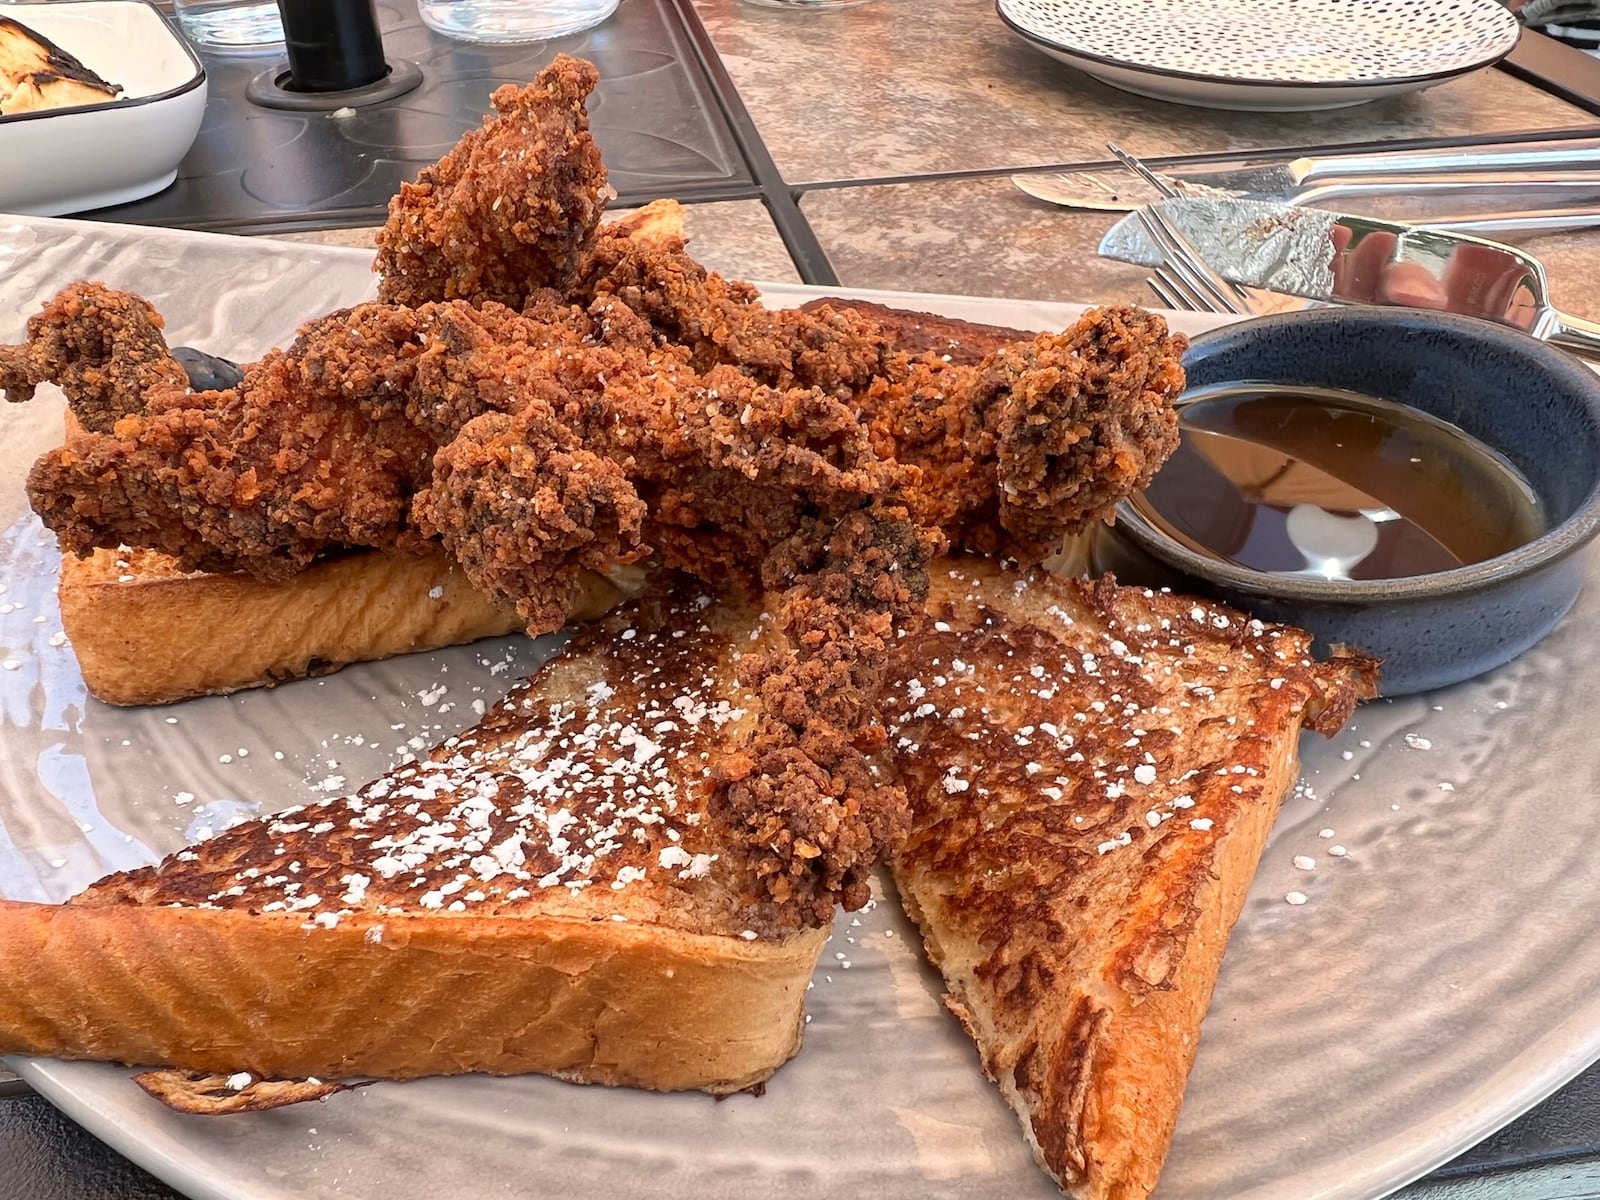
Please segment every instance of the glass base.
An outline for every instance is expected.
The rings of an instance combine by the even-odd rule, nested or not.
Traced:
[[[181,0],[174,7],[180,29],[189,40],[210,50],[261,53],[282,49],[284,38],[279,11],[275,0],[242,3],[237,0]]]
[[[419,14],[425,25],[437,32],[459,40],[483,43],[527,43],[573,34],[596,26],[614,13],[621,0],[419,0]]]
[[[766,8],[790,10],[830,10],[856,7],[869,2],[869,0],[743,0],[744,3]]]

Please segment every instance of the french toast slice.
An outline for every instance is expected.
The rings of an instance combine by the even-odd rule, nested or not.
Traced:
[[[932,353],[956,364],[976,364],[1003,346],[1033,337],[1033,332],[974,322],[937,313],[901,309],[854,297],[828,296],[808,301],[800,306],[802,312],[815,312],[822,309],[848,310],[871,320],[898,349],[913,355]]]
[[[13,966],[0,997],[0,1051],[291,1079],[539,1072],[590,1082],[725,1093],[757,1085],[798,1049],[806,984],[829,930],[784,923],[757,882],[753,849],[708,807],[717,769],[759,720],[762,700],[734,677],[740,657],[786,646],[786,637],[749,606],[666,585],[585,630],[469,730],[356,793],[242,824],[150,867],[108,876],[62,906],[0,901],[0,958]]]
[[[0,17],[0,116],[114,101],[122,90],[120,86],[109,83],[68,52],[29,26],[7,17]]]
[[[119,705],[158,704],[325,674],[357,661],[369,661],[523,631],[525,623],[511,610],[497,607],[470,584],[442,548],[422,555],[368,550],[318,562],[285,582],[264,582],[244,573],[185,572],[171,557],[146,549],[98,550],[86,558],[63,557],[58,590],[63,626],[72,644],[89,694],[104,702]],[[595,618],[638,589],[641,573],[620,569],[612,578],[585,572],[570,616],[575,622]]]
[[[977,1044],[983,1068],[1018,1114],[1036,1158],[1068,1194],[1087,1200],[1130,1200],[1150,1193],[1166,1156],[1219,964],[1283,796],[1295,783],[1301,726],[1334,729],[1374,687],[1375,665],[1360,658],[1311,659],[1310,635],[1186,597],[1008,570],[989,560],[956,560],[932,568],[927,623],[905,635],[884,703],[891,742],[912,809],[911,833],[891,862],[895,883],[949,989],[945,1002]]]

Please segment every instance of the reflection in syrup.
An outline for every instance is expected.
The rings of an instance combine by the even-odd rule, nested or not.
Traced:
[[[1527,481],[1507,459],[1457,427],[1404,405],[1331,389],[1250,383],[1192,389],[1180,404],[1181,446],[1134,505],[1151,523],[1193,550],[1252,569],[1335,579],[1391,579],[1443,571],[1495,557],[1537,538],[1547,527],[1542,503]]]

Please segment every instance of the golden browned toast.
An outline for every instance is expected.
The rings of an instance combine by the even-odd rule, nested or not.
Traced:
[[[840,310],[847,309],[869,318],[891,336],[897,348],[913,355],[935,353],[954,363],[975,364],[1004,345],[1033,337],[1032,332],[978,323],[934,313],[900,309],[861,299],[841,297],[822,297],[801,305],[802,311],[812,312],[824,307]]]
[[[1239,612],[1171,594],[1008,571],[990,560],[959,560],[934,570],[927,625],[907,634],[886,703],[892,745],[912,806],[912,834],[892,862],[895,883],[948,987],[947,1003],[977,1044],[983,1067],[1018,1114],[1039,1163],[1074,1197],[1123,1200],[1148,1195],[1164,1162],[1222,954],[1282,798],[1297,777],[1297,743],[1303,724],[1335,728],[1373,687],[1373,665],[1357,658],[1316,663],[1305,632],[1255,622]]]
[[[27,25],[7,17],[0,17],[0,116],[55,108],[108,102],[117,98],[121,88],[107,82],[72,55]]]
[[[245,823],[150,867],[106,877],[63,906],[0,901],[0,959],[11,965],[0,999],[0,1050],[286,1079],[540,1072],[590,1082],[725,1093],[758,1084],[798,1049],[805,988],[828,929],[786,927],[756,882],[753,850],[708,808],[715,769],[758,721],[762,700],[734,679],[737,658],[781,646],[785,638],[747,606],[710,600],[690,587],[650,595],[589,628],[467,732],[348,796]]]
[[[368,551],[322,561],[284,582],[264,582],[244,573],[184,572],[168,557],[149,550],[96,551],[87,559],[63,558],[59,589],[62,620],[90,694],[103,701],[123,705],[162,703],[328,673],[352,662],[373,660],[522,631],[523,621],[481,596],[442,549],[422,555]],[[630,582],[619,572],[617,582],[586,572],[571,617],[587,621],[620,602]]]

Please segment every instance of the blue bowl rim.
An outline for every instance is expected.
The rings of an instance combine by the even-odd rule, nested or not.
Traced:
[[[1529,543],[1491,559],[1447,571],[1389,580],[1334,580],[1271,574],[1219,561],[1182,546],[1149,523],[1125,500],[1117,506],[1116,521],[1121,533],[1149,553],[1188,574],[1249,595],[1284,600],[1361,605],[1462,595],[1532,574],[1578,551],[1600,531],[1600,473],[1599,469],[1585,497],[1565,520]],[[1554,378],[1558,386],[1580,395],[1600,430],[1600,375],[1567,353],[1526,333],[1482,319],[1421,309],[1372,307],[1313,309],[1234,321],[1192,338],[1190,351],[1210,351],[1244,338],[1255,338],[1279,328],[1312,325],[1354,325],[1382,329],[1440,329],[1484,343]]]

